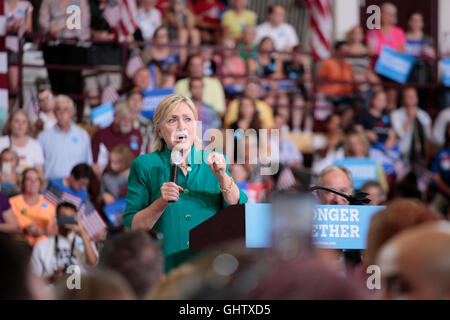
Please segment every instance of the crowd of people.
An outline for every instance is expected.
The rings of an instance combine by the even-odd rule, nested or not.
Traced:
[[[128,77],[121,73],[48,69],[48,79],[36,85],[38,111],[33,114],[15,98],[19,82],[17,65],[9,68],[10,110],[0,141],[0,226],[1,236],[0,255],[11,260],[2,275],[6,298],[117,299],[203,299],[207,298],[294,299],[361,299],[382,297],[363,288],[366,279],[361,275],[368,266],[375,264],[394,270],[392,275],[383,275],[384,298],[450,298],[448,278],[449,226],[447,221],[450,203],[450,103],[443,98],[437,116],[429,113],[430,91],[413,85],[432,82],[431,62],[437,55],[434,39],[423,33],[424,19],[420,12],[411,13],[406,27],[396,26],[396,7],[386,2],[381,9],[381,29],[365,31],[359,26],[350,29],[346,39],[335,43],[332,57],[318,63],[315,71],[293,25],[286,22],[286,8],[277,4],[270,6],[264,19],[251,10],[248,0],[138,0],[137,30],[121,44],[105,17],[108,0],[43,0],[39,2],[39,15],[32,15],[33,7],[28,1],[6,0],[8,62],[17,63],[20,32],[31,33],[34,16],[38,16],[39,33],[46,36],[43,51],[45,63],[63,65],[122,66],[122,54],[141,57],[142,65]],[[326,250],[302,253],[287,261],[276,251],[273,258],[240,250],[231,244],[226,253],[200,256],[165,275],[159,235],[127,230],[121,218],[131,164],[138,156],[157,151],[159,139],[152,116],[144,115],[147,93],[165,88],[192,99],[202,125],[202,141],[205,146],[214,141],[205,133],[210,129],[235,129],[231,142],[236,146],[242,141],[246,152],[243,160],[230,158],[229,173],[251,202],[266,202],[272,192],[306,191],[312,184],[321,185],[348,194],[358,191],[367,191],[371,205],[388,205],[372,218],[366,249],[353,268],[342,266],[343,262],[354,261],[346,252]],[[400,88],[374,71],[374,64],[384,45],[417,58],[406,85]],[[100,128],[88,116],[75,123],[75,116],[102,105],[102,95],[109,86],[119,93],[115,100],[112,123]],[[249,160],[250,154],[262,154],[258,142],[275,140],[277,130],[280,138],[266,153],[269,163],[277,162],[280,167],[276,175],[261,175],[267,159]],[[63,280],[70,265],[78,265],[83,271],[83,290],[68,291]],[[65,28],[66,7],[74,4],[83,10],[81,28],[72,30]],[[373,166],[373,176],[347,171],[344,164],[350,162]],[[344,198],[319,191],[319,203],[343,205],[350,204]],[[314,107],[314,99],[329,107],[324,117]],[[70,97],[80,93],[87,98],[81,102]],[[315,93],[310,82],[314,77],[319,81]],[[251,140],[246,133],[255,129],[257,139]],[[246,286],[250,272],[254,275],[252,286]],[[227,270],[238,259],[239,270]],[[260,129],[267,129],[268,136],[259,135]],[[99,216],[95,223],[87,215]],[[396,247],[395,257],[387,251]]]

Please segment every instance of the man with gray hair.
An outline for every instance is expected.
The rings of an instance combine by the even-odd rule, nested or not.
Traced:
[[[90,138],[87,132],[75,124],[72,119],[75,114],[75,106],[73,100],[69,97],[65,95],[57,95],[55,102],[55,115],[58,122],[53,127],[43,132],[38,136],[38,140],[42,146],[44,153],[44,171],[46,179],[53,179],[62,178],[70,175],[72,168],[79,163],[86,163],[92,166],[92,158]]]
[[[106,167],[108,163],[109,152],[115,147],[121,144],[125,145],[131,150],[135,157],[140,156],[143,142],[141,134],[139,130],[133,128],[133,123],[134,117],[127,101],[124,101],[116,104],[114,112],[114,121],[110,126],[99,130],[94,134],[92,141],[92,150],[94,163],[94,170],[96,174],[100,174]]]
[[[332,165],[325,168],[319,173],[317,181],[317,185],[320,186],[330,188],[345,194],[347,195],[351,195],[353,191],[353,180],[352,176],[350,172],[346,167],[337,165]],[[337,194],[327,191],[323,190],[319,190],[318,193],[319,199],[321,204],[328,205],[349,205],[349,201],[345,198]]]

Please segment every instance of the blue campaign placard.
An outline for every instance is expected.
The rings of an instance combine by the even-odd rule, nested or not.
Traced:
[[[159,103],[167,96],[174,93],[174,88],[161,88],[163,89],[144,90],[142,91],[143,97],[143,107],[141,111],[141,115],[149,119],[153,119],[153,116]]]
[[[111,125],[114,119],[114,107],[112,103],[105,103],[91,110],[91,116],[93,124],[97,125],[101,128],[105,128]]]
[[[399,53],[389,47],[383,46],[382,50],[379,56],[375,66],[375,72],[397,82],[402,83],[406,83],[415,60],[415,58],[411,56]]]
[[[104,212],[106,217],[111,225],[116,227],[122,225],[123,223],[122,217],[124,212],[126,208],[126,198],[121,198],[116,201],[108,205],[104,205]]]
[[[450,87],[450,58],[444,58],[443,57],[442,62],[443,70],[442,68],[443,75],[443,82],[444,86],[449,87]]]
[[[366,249],[367,235],[370,224],[370,219],[374,213],[385,208],[385,206],[346,206],[324,205],[315,205],[314,210],[311,233],[313,245],[319,248],[342,249]],[[272,241],[272,228],[273,224],[272,215],[272,205],[259,203],[257,204],[246,204],[246,214],[245,218],[246,234],[246,248],[267,248],[271,247]]]
[[[367,235],[370,224],[370,220],[373,214],[386,207],[382,206],[345,206],[323,205],[317,205],[314,210],[312,234],[312,239],[315,246],[320,248],[343,249],[366,249]]]
[[[254,204],[246,204],[246,213],[245,217],[246,233],[246,248],[266,248],[271,246],[271,227],[272,223],[271,216],[271,204],[256,203]]]
[[[335,165],[340,165],[346,167],[351,172],[354,182],[354,186],[355,190],[359,190],[365,182],[373,180],[376,181],[378,180],[378,168],[377,163],[375,160],[368,158],[356,158],[348,157],[341,160],[337,160],[332,163]]]

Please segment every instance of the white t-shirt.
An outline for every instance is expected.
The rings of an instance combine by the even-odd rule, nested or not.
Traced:
[[[33,249],[31,259],[31,264],[32,270],[37,276],[48,277],[52,275],[60,268],[64,270],[68,265],[78,265],[83,273],[88,267],[86,260],[84,245],[82,238],[72,231],[67,238],[60,235],[58,235],[58,256],[56,256],[55,243],[55,236],[49,237],[46,239],[38,242]],[[98,252],[94,242],[90,243],[98,259]],[[73,251],[73,255],[71,258],[71,248],[74,237],[76,237]]]
[[[48,115],[41,111],[40,113],[39,111],[39,118],[43,121],[44,125],[44,131],[51,128],[57,123],[57,119],[56,118],[52,118],[48,116]]]
[[[139,8],[138,15],[138,26],[142,33],[143,37],[145,41],[151,40],[153,36],[155,31],[162,23],[161,13],[158,9],[154,8],[151,9],[150,12],[146,12],[143,8]]]
[[[276,50],[281,51],[288,47],[293,47],[297,45],[299,41],[297,34],[295,30],[291,25],[286,23],[282,23],[276,27],[274,27],[268,22],[264,22],[257,27],[255,40],[255,44],[259,44],[259,43],[263,38],[268,36],[273,40]]]
[[[13,150],[18,154],[19,158],[19,164],[17,168],[18,173],[20,173],[27,168],[36,166],[37,165],[44,165],[44,159],[42,146],[40,144],[35,138],[28,137],[28,143],[23,147],[12,146]],[[5,149],[10,147],[10,136],[0,136],[0,152]]]

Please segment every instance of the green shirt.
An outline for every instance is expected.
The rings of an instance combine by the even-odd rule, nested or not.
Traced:
[[[163,233],[162,248],[165,257],[189,248],[189,231],[229,205],[225,201],[219,187],[219,183],[206,162],[207,156],[212,151],[202,150],[196,150],[192,148],[187,160],[192,170],[185,176],[180,169],[177,184],[185,190],[180,193],[179,200],[170,204],[165,210],[153,228]],[[139,156],[132,163],[128,180],[127,206],[123,216],[124,225],[130,228],[134,215],[147,207],[161,196],[160,189],[163,183],[168,182],[170,178],[170,158],[171,152],[165,145],[163,150]],[[248,197],[240,190],[239,204],[247,203]],[[196,164],[198,159],[202,159],[201,164]],[[228,171],[228,163],[226,173],[231,176]]]

